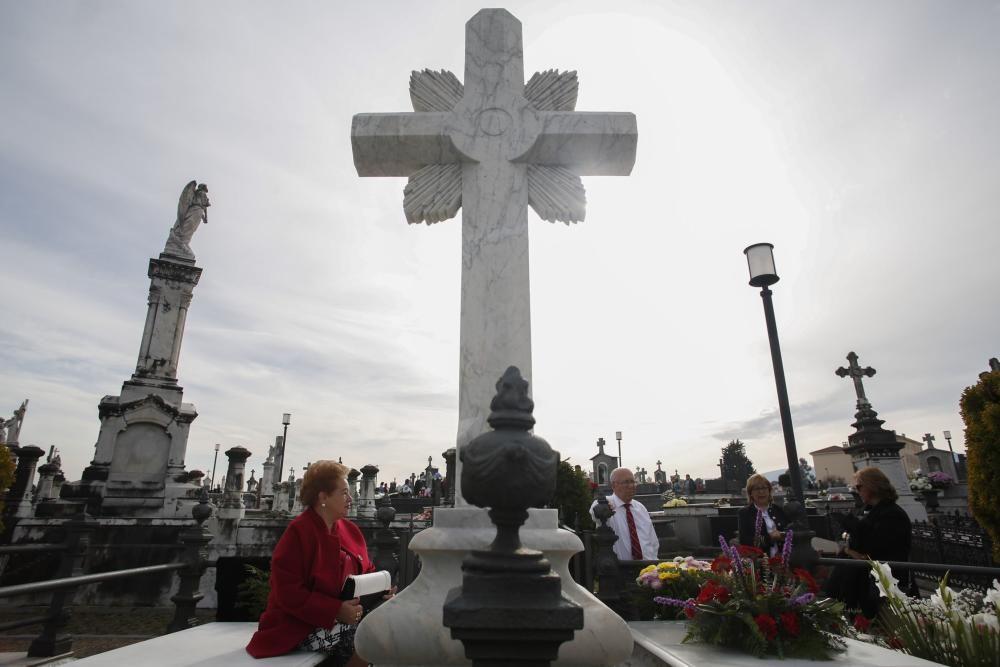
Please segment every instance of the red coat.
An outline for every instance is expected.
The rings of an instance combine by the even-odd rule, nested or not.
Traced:
[[[346,519],[338,520],[329,533],[324,521],[311,507],[290,522],[272,553],[269,596],[266,609],[260,618],[258,628],[245,650],[255,658],[276,656],[292,651],[315,629],[321,627],[333,628],[342,603],[338,598],[347,576],[358,572],[358,562],[362,573],[375,570],[368,556],[364,538],[357,526]]]

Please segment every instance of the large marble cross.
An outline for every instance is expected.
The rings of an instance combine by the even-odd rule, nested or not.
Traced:
[[[497,380],[509,366],[517,366],[532,386],[527,205],[543,219],[568,223],[584,220],[586,198],[580,175],[629,175],[635,160],[637,133],[635,115],[628,113],[575,112],[577,81],[575,72],[544,71],[524,83],[521,23],[505,9],[482,9],[466,25],[466,56],[464,86],[451,72],[414,72],[409,83],[414,112],[355,115],[352,125],[352,143],[355,165],[360,176],[407,176],[403,205],[407,222],[429,224],[449,219],[463,208],[458,449],[488,428],[486,421]],[[458,456],[456,477],[460,478],[461,460]]]
[[[871,377],[876,373],[875,369],[871,367],[861,368],[858,363],[858,355],[852,351],[847,356],[849,363],[848,368],[840,367],[834,372],[839,376],[842,377],[850,376],[852,378],[857,396],[857,401],[858,407],[871,404],[865,395],[861,377]]]
[[[922,439],[927,445],[927,449],[935,449],[933,443],[936,437],[930,433],[926,433]]]

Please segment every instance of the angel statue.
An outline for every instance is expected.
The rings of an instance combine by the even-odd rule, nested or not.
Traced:
[[[207,209],[210,205],[208,197],[207,185],[191,181],[185,186],[178,203],[177,219],[170,231],[163,253],[194,261],[195,256],[191,249],[189,244],[201,221],[207,223]]]
[[[0,418],[0,443],[11,444],[18,444],[19,440],[19,434],[22,426],[28,403],[28,399],[25,399],[17,410],[15,410],[11,419],[7,420]]]

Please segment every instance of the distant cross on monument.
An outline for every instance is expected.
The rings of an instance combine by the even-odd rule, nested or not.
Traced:
[[[857,403],[859,408],[870,404],[865,395],[861,377],[872,377],[877,371],[871,367],[867,367],[863,369],[858,365],[858,355],[852,351],[846,356],[849,362],[848,368],[840,367],[834,372],[839,376],[843,378],[849,375],[852,378],[857,396]]]
[[[409,176],[404,193],[404,209],[408,222],[429,224],[451,218],[463,207],[460,337],[459,422],[457,440],[456,503],[465,504],[460,492],[461,447],[485,430],[496,381],[508,366],[517,366],[532,385],[527,205],[548,221],[576,222],[584,219],[585,197],[580,175],[629,175],[634,164],[637,138],[635,115],[628,113],[574,113],[577,91],[576,72],[544,72],[524,83],[521,23],[504,9],[483,9],[466,24],[466,53],[464,85],[451,72],[413,72],[409,88],[415,112],[355,115],[352,124],[352,143],[355,165],[360,176]]]
[[[933,441],[935,440],[935,436],[930,433],[926,433],[922,439],[927,445],[928,449],[934,449]]]

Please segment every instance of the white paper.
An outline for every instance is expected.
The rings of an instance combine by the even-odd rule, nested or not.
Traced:
[[[354,580],[354,596],[359,597],[389,590],[391,587],[391,575],[386,571],[378,571],[376,572],[359,575],[350,575],[348,578]]]

